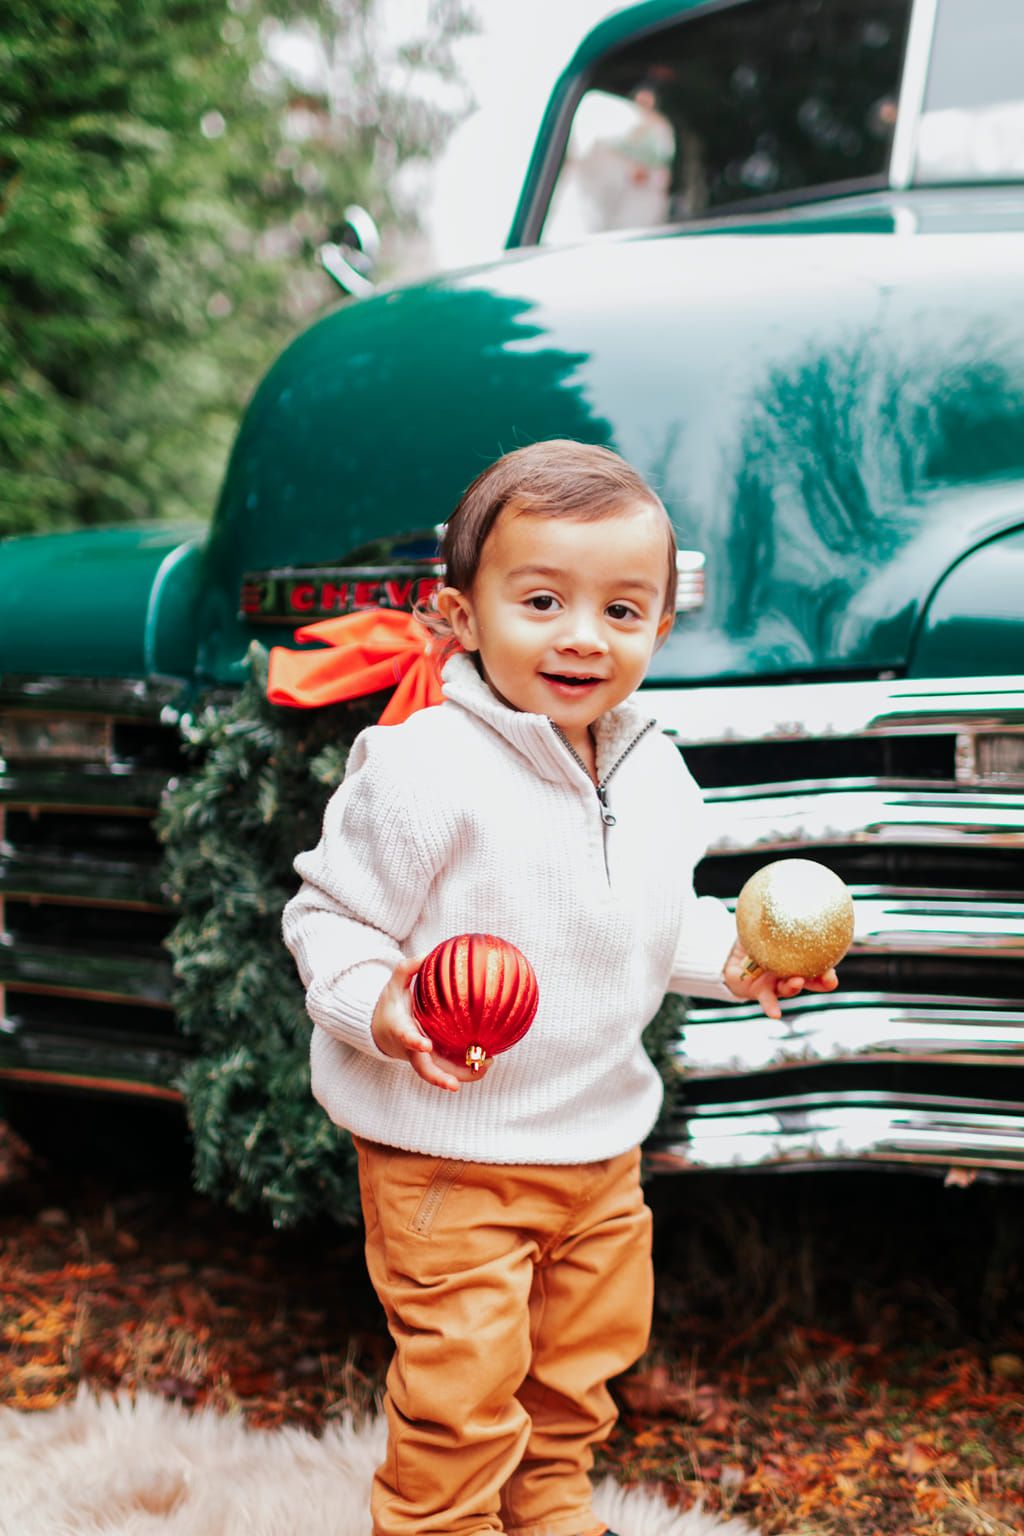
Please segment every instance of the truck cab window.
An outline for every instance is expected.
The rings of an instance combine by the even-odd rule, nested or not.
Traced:
[[[723,8],[656,31],[613,52],[599,63],[574,115],[540,239],[557,243],[611,230],[672,224],[771,200],[784,202],[810,190],[864,188],[885,185],[911,0],[764,0],[758,4]]]
[[[655,107],[656,93],[649,88],[640,88],[628,99],[599,89],[585,93],[574,120],[571,137],[545,226],[545,240],[558,242],[608,230],[659,225],[669,222],[672,172],[676,156],[676,134],[670,120]]]
[[[937,15],[924,108],[918,132],[914,181],[919,184],[1019,181],[1024,177],[1024,8],[1018,0],[942,0]]]

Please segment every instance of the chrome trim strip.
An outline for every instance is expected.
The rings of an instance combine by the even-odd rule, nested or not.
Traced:
[[[110,715],[93,715],[46,713],[7,709],[0,712],[0,758],[7,763],[28,766],[83,766],[90,763],[107,765],[114,760],[113,742],[114,722]]]
[[[773,1149],[749,1147],[749,1156],[720,1162],[707,1148],[697,1155],[683,1143],[653,1141],[644,1146],[644,1164],[651,1173],[673,1174],[724,1171],[735,1173],[745,1169],[763,1172],[837,1171],[869,1167],[899,1171],[946,1172],[947,1181],[970,1182],[978,1174],[991,1176],[992,1182],[1004,1183],[1024,1176],[1024,1166],[1019,1158],[1011,1153],[1003,1155],[973,1148],[965,1143],[942,1150],[903,1151],[884,1144],[855,1153],[835,1152],[814,1145],[791,1143],[785,1147]]]
[[[824,789],[764,795],[756,785],[747,791],[727,791],[730,798],[718,799],[714,790],[706,791],[710,854],[723,854],[746,850],[771,851],[819,845],[837,846],[885,844],[954,847],[1024,849],[1024,793],[977,790],[900,790]]]
[[[153,865],[95,859],[65,852],[44,855],[8,850],[0,841],[0,893],[9,898],[73,905],[158,912],[172,910],[162,895],[155,851]]]
[[[690,1108],[679,1116],[680,1139],[672,1132],[659,1139],[650,1161],[655,1168],[680,1172],[688,1169],[883,1162],[982,1167],[1024,1173],[1024,1104],[1018,1113],[1007,1103],[917,1095],[900,1096],[877,1093],[796,1096],[792,1099]]]
[[[5,770],[0,763],[0,801],[10,809],[32,808],[94,812],[111,811],[126,815],[150,815],[155,811],[170,775],[164,770],[138,770],[116,765],[84,764],[62,768],[47,767],[39,768],[17,765]]]
[[[792,1094],[780,1093],[773,1097],[743,1099],[724,1105],[718,1102],[684,1108],[680,1113],[688,1122],[713,1120],[726,1111],[730,1116],[743,1115],[758,1118],[765,1114],[806,1115],[825,1113],[837,1107],[862,1108],[873,1113],[880,1109],[902,1115],[924,1113],[951,1123],[956,1119],[979,1126],[1024,1127],[1024,1101],[896,1091],[884,1088],[844,1089],[822,1087]]]
[[[42,674],[1,674],[0,679],[0,709],[15,709],[22,711],[88,714],[107,714],[128,719],[151,718],[159,720],[164,709],[171,707],[182,698],[184,687],[181,679],[153,676],[144,679],[49,676]]]
[[[17,1016],[0,1016],[0,1082],[71,1088],[178,1100],[182,1095],[173,1084],[194,1051],[181,1037],[160,1035],[157,1039],[142,1038],[136,1033],[114,1038],[109,1031],[101,1040],[75,1031],[73,1025],[64,1028],[35,1020],[29,1023]]]
[[[21,990],[35,993],[123,1003],[135,1003],[162,1009],[171,1009],[172,975],[170,959],[155,951],[151,955],[93,954],[13,940],[8,933],[0,936],[0,980],[10,992]]]
[[[655,713],[659,726],[680,745],[795,740],[887,734],[929,734],[1024,726],[1024,673],[1004,676],[945,679],[883,680],[743,686],[653,686],[643,690],[643,704]]]
[[[783,1019],[769,1020],[752,1004],[721,1008],[695,1007],[688,1012],[682,1035],[670,1052],[675,1069],[688,1080],[714,1079],[783,1069],[802,1064],[825,1064],[870,1059],[1024,1067],[1024,1010],[1011,1004],[932,1001],[926,998],[902,1002],[876,994],[806,994],[783,1005]]]
[[[1024,903],[987,901],[969,903],[923,898],[878,898],[858,896],[855,889],[855,932],[850,955],[910,955],[977,956],[983,952],[986,959],[1024,959]]]
[[[876,791],[890,793],[950,795],[976,791],[983,794],[990,788],[998,790],[998,803],[1003,803],[1002,786],[980,786],[973,783],[961,785],[954,779],[912,777],[908,775],[871,775],[840,777],[828,777],[775,779],[768,781],[705,786],[702,791],[703,798],[712,802],[739,801],[753,799],[775,799],[787,795]],[[770,752],[772,748],[769,743],[765,749]],[[730,751],[727,745],[722,751]]]
[[[907,39],[899,94],[896,126],[890,154],[889,183],[892,188],[902,191],[911,184],[919,123],[922,111],[937,13],[937,0],[916,0],[912,11]]]

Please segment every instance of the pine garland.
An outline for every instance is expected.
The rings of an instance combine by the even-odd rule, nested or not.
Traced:
[[[281,1228],[323,1211],[344,1224],[356,1220],[358,1201],[351,1144],[331,1123],[310,1093],[308,1051],[310,1026],[295,965],[280,936],[281,910],[298,885],[291,863],[298,851],[316,845],[328,795],[342,779],[348,751],[357,732],[379,718],[381,698],[316,710],[273,707],[266,699],[267,651],[256,643],[250,648],[247,680],[229,704],[210,704],[181,726],[194,771],[169,785],[156,823],[165,851],[166,886],[180,915],[167,943],[174,961],[177,1017],[182,1031],[196,1040],[199,1052],[180,1077],[193,1136],[195,1186],[243,1210],[262,1204]]]
[[[385,696],[314,710],[274,707],[266,699],[267,651],[253,643],[245,683],[228,703],[211,703],[181,726],[193,771],[168,785],[156,825],[165,849],[165,882],[180,917],[167,941],[176,977],[175,1007],[181,1030],[197,1042],[198,1052],[177,1081],[185,1096],[194,1147],[194,1177],[197,1188],[243,1210],[263,1205],[276,1227],[287,1227],[321,1213],[347,1225],[359,1219],[354,1148],[311,1096],[308,1065],[309,1022],[295,965],[280,936],[281,910],[298,885],[291,863],[298,851],[316,845],[327,797],[343,777],[348,752],[358,731],[379,719]],[[680,1082],[668,1052],[678,1035],[681,1004],[670,998],[648,1029],[644,1040],[667,1084],[665,1121]]]

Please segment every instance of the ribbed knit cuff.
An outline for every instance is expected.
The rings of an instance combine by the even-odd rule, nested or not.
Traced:
[[[670,987],[673,992],[724,1001],[739,1001],[724,981],[724,968],[736,938],[735,918],[723,903],[712,897],[699,897],[689,910],[685,929],[677,947]]]
[[[366,961],[354,966],[341,977],[327,982],[313,982],[307,994],[307,1009],[312,1019],[327,1032],[364,1053],[382,1060],[392,1060],[377,1047],[371,1031],[371,1023],[377,1002],[392,973],[386,964],[376,961]]]

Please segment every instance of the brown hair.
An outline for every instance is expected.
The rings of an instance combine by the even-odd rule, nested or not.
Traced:
[[[566,439],[551,439],[511,451],[489,466],[467,487],[446,524],[441,546],[446,584],[465,592],[471,588],[479,567],[484,544],[502,511],[511,506],[520,512],[592,520],[621,513],[627,505],[640,503],[661,511],[666,531],[666,586],[663,613],[674,613],[677,577],[675,533],[662,501],[640,475],[618,455],[607,448]],[[451,635],[447,624],[434,609],[417,615],[436,635]]]

